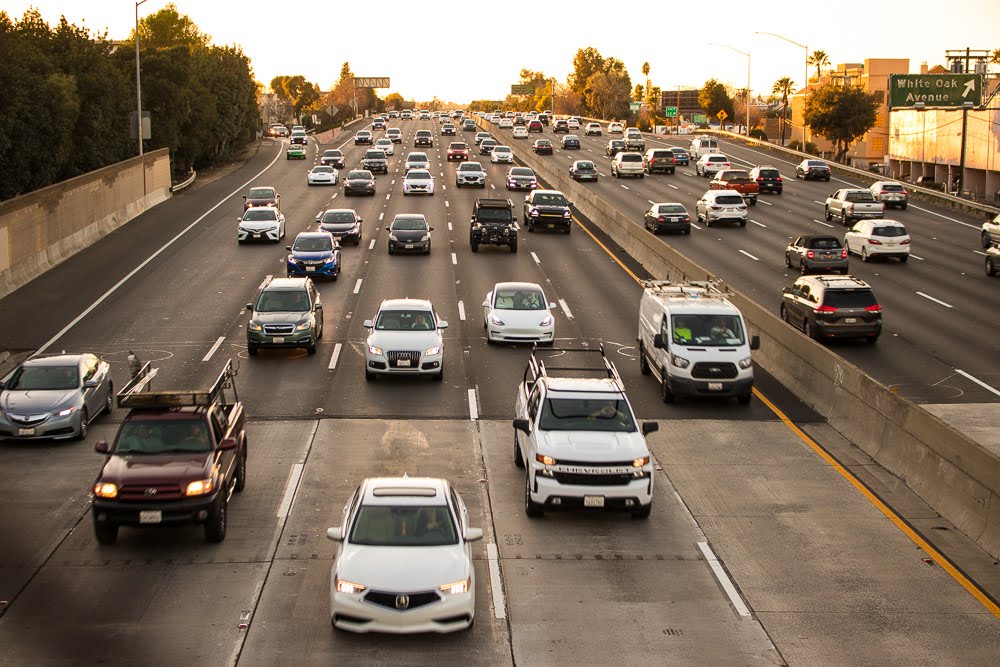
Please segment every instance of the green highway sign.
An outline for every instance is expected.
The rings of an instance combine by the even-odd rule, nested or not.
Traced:
[[[664,113],[665,117],[672,118],[677,118],[678,108],[675,106],[669,106],[664,108]]]
[[[634,112],[639,110],[641,105],[641,102],[636,101],[632,101],[631,103],[630,101],[630,110]]]
[[[697,124],[703,124],[707,123],[707,115],[703,114],[695,113],[692,118],[692,121]]]
[[[912,108],[919,103],[926,107],[960,108],[967,102],[971,102],[973,106],[980,106],[982,101],[982,74],[944,74],[922,75],[899,74],[889,76],[889,107],[894,108]]]
[[[511,95],[528,95],[533,94],[535,89],[534,85],[528,84],[511,84]]]

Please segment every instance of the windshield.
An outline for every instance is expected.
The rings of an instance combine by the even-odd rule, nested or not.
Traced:
[[[333,173],[333,168],[328,166],[316,166],[311,170],[315,173]]]
[[[368,151],[365,155],[365,159],[385,159],[385,153],[380,150],[374,150],[372,151]]]
[[[309,296],[303,291],[281,290],[263,291],[258,299],[255,309],[258,312],[302,312],[310,310]]]
[[[417,131],[416,136],[426,137],[431,135],[430,131],[426,130],[419,130],[421,131]]]
[[[435,329],[432,312],[424,310],[387,310],[379,313],[375,326],[375,330],[388,331],[402,331],[407,330],[430,331]]]
[[[463,150],[467,149],[467,145],[463,143],[453,143],[448,147],[452,150]]]
[[[658,210],[658,214],[686,214],[686,209],[681,205],[660,205],[657,210]]]
[[[351,223],[355,222],[356,218],[353,212],[347,211],[336,211],[334,212],[327,212],[322,219],[322,223]]]
[[[874,295],[870,290],[826,290],[824,297],[824,305],[836,308],[865,308],[870,306],[878,305]]]
[[[412,170],[405,176],[406,180],[416,180],[418,181],[431,180],[431,176],[429,172],[425,170]]]
[[[333,246],[331,239],[326,237],[309,237],[305,238],[297,238],[292,246],[293,251],[308,252],[312,252],[331,251]]]
[[[326,157],[341,157],[342,155],[341,151],[337,150],[328,150],[324,152],[323,156]]]
[[[512,289],[502,289],[497,291],[495,298],[495,308],[501,310],[545,310],[545,302],[542,293],[536,290]]]
[[[613,398],[549,398],[544,402],[539,423],[540,430],[636,432],[636,425],[629,406],[624,400]]]
[[[581,161],[576,163],[576,168],[579,170],[591,170],[595,169],[594,163],[589,162],[585,162]]]
[[[838,239],[834,237],[821,237],[819,238],[813,238],[808,240],[805,244],[809,249],[840,249],[841,245]]]
[[[533,205],[562,206],[566,206],[567,202],[565,198],[562,194],[537,194],[533,200]]]
[[[739,205],[744,203],[742,197],[737,195],[726,195],[716,197],[716,204],[725,205]]]
[[[817,167],[824,168],[827,166],[824,162],[818,161],[806,161],[806,165],[809,167]]]
[[[513,176],[534,177],[534,172],[529,168],[515,168],[510,171],[510,174]]]
[[[392,230],[411,230],[415,231],[428,229],[426,221],[423,217],[413,216],[398,216],[392,221]]]
[[[78,388],[79,384],[78,370],[76,366],[27,366],[20,369],[14,375],[12,379],[6,386],[7,390],[27,391],[36,390],[64,390]]]
[[[506,207],[487,207],[483,206],[477,209],[477,220],[481,222],[495,222],[510,223],[512,217],[510,208]]]
[[[710,346],[735,346],[742,345],[745,340],[745,335],[740,317],[736,315],[698,314],[675,315],[672,319],[672,334],[674,343],[687,345]]]
[[[427,162],[427,158],[426,154],[422,153],[410,153],[407,159],[407,162]]]
[[[362,505],[351,529],[349,541],[354,544],[373,546],[439,546],[457,544],[458,540],[455,526],[447,506],[392,506]]]
[[[246,221],[273,221],[277,219],[275,211],[267,209],[255,209],[251,208],[246,211],[243,218]]]
[[[906,192],[902,185],[895,184],[883,184],[880,189],[884,192]]]
[[[459,171],[464,172],[473,172],[478,173],[484,170],[483,169],[482,165],[478,163],[464,163],[459,167]]]
[[[353,171],[348,174],[348,180],[370,180],[372,177],[370,172],[364,171]]]
[[[118,434],[114,449],[116,454],[157,454],[173,452],[211,452],[212,446],[207,426],[204,420],[143,421],[137,420],[124,422]]]
[[[274,199],[274,191],[268,188],[255,188],[250,190],[248,197],[250,199]]]

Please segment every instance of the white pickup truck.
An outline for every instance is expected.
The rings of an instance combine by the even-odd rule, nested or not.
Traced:
[[[845,188],[837,191],[827,198],[825,205],[825,219],[830,221],[837,217],[843,226],[848,227],[854,220],[873,218],[883,218],[885,214],[885,205],[881,202],[876,200],[872,192],[867,189],[851,189]]]
[[[651,513],[654,467],[644,436],[659,429],[656,422],[637,423],[619,374],[601,348],[549,348],[543,353],[533,351],[518,390],[515,407],[514,432],[514,464],[525,469],[524,506],[528,517],[541,516],[544,511],[568,507],[600,508],[623,510],[638,518],[647,518]]]

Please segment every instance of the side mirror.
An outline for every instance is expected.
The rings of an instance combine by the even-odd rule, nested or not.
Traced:
[[[286,250],[290,251],[292,250],[292,246],[288,245],[290,246],[286,246]]]
[[[782,290],[783,294],[787,294],[791,293],[792,290],[791,287],[785,286]]]
[[[468,527],[465,532],[464,538],[466,542],[471,542],[481,540],[483,537],[483,530],[480,528]]]
[[[438,329],[442,330],[448,328],[448,322],[443,320],[438,323]]]
[[[489,298],[488,298],[483,301],[482,306],[483,307],[485,308],[490,306],[490,303]]]
[[[519,430],[527,434],[530,432],[530,424],[528,420],[523,418],[513,419],[512,425],[515,430]]]
[[[390,231],[390,227],[388,226],[386,227],[385,228],[386,231]]]
[[[574,203],[572,201],[568,201],[567,204],[567,206],[574,206]]]
[[[93,388],[99,386],[99,380],[95,379],[91,379],[84,382],[83,387],[86,388]]]
[[[105,454],[109,453],[109,443],[104,440],[100,440],[95,443],[94,447],[96,452],[100,453]]]
[[[359,223],[363,222],[363,219],[359,217],[358,219],[357,217],[357,222]]]
[[[225,438],[220,442],[219,447],[220,450],[231,450],[237,448],[237,442],[235,438]]]
[[[760,340],[759,335],[755,335],[751,337],[750,346],[750,350],[756,350],[760,348]]]
[[[659,426],[657,422],[653,421],[644,421],[641,425],[641,429],[644,436],[659,430]]]
[[[323,307],[322,304],[323,303],[316,303],[314,307],[314,310],[317,311],[321,311]]]
[[[370,329],[374,328],[374,324],[373,320],[369,319],[368,319],[363,322],[363,327],[369,329]]]
[[[429,226],[428,231],[434,231],[434,228]]]
[[[253,304],[251,303],[247,303],[245,306],[246,310],[253,312]]]
[[[243,198],[245,200],[247,200],[247,195],[244,195]]]
[[[242,217],[238,217],[236,218],[237,222],[241,222],[242,221]]]
[[[326,534],[327,538],[333,541],[338,542],[343,541],[343,533],[342,528],[338,526],[339,527],[332,527],[328,528]]]
[[[653,340],[654,348],[659,349],[666,349],[667,345],[661,333],[654,334]]]

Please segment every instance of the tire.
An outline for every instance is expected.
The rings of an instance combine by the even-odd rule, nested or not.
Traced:
[[[900,255],[899,259],[901,263],[905,263],[909,260],[909,255],[907,254],[905,255]]]
[[[249,343],[247,347],[248,355],[251,356],[256,356],[258,353],[258,346],[250,344]]]
[[[900,206],[900,210],[901,210],[905,211],[907,208],[907,203],[906,205],[905,203]]]
[[[517,252],[518,245],[516,241],[509,245],[510,252],[516,254]]]
[[[750,403],[752,396],[752,392],[746,392],[737,396],[737,401],[739,405],[747,405]]]
[[[789,256],[786,252],[785,257],[785,267],[790,269],[792,268],[792,264]]]
[[[235,485],[234,489],[237,493],[242,492],[246,485],[247,463],[247,442],[244,438],[244,449],[239,461],[235,475]]]
[[[111,523],[99,523],[95,521],[94,524],[95,537],[98,543],[102,545],[112,545],[116,543],[119,525]]]
[[[316,342],[315,340],[308,344],[307,344],[306,348],[307,354],[312,355],[316,354]]]
[[[228,505],[225,495],[225,489],[222,489],[215,508],[211,512],[204,526],[206,541],[213,543],[218,543],[223,541],[226,537]]]
[[[572,228],[572,224],[571,224],[566,227],[565,232],[567,235],[571,234]]]
[[[540,518],[544,513],[537,504],[532,501],[530,495],[530,485],[529,481],[530,477],[526,470],[525,477],[524,502],[525,514],[530,518]]]
[[[665,371],[663,374],[663,379],[661,383],[661,397],[664,403],[670,404],[675,402],[676,398],[675,394],[670,390]]]
[[[644,506],[640,506],[640,509],[634,510],[631,514],[632,518],[641,520],[650,518],[652,507],[652,501],[650,503]]]
[[[863,245],[861,252],[861,258],[863,262],[869,262],[870,258],[867,252],[867,248]]]
[[[473,253],[478,253],[479,249],[479,245],[476,241],[471,241],[471,249]]]
[[[988,231],[983,231],[981,234],[981,248],[989,248],[991,244],[991,237]]]
[[[804,319],[802,329],[804,334],[808,337],[813,339],[818,340],[818,338],[808,321],[808,319]]]
[[[515,466],[519,468],[524,468],[524,463],[522,454],[517,438],[516,431],[515,429],[514,440],[514,449],[513,453],[514,461]]]
[[[993,276],[997,275],[998,267],[996,266],[992,257],[987,257],[985,261],[985,272],[987,276]]]
[[[435,382],[439,382],[443,381],[444,377],[444,371],[443,362],[441,368],[438,373],[433,375],[433,379]]]
[[[375,381],[377,377],[376,374],[366,368],[365,373],[365,380],[368,381]]]
[[[113,384],[109,383],[108,388],[108,394],[105,405],[103,411],[105,415],[109,416],[112,414],[114,407],[114,397]]]
[[[641,345],[639,349],[640,356],[639,361],[639,365],[640,371],[642,375],[647,376],[651,375],[651,370],[643,347]]]
[[[830,221],[832,221],[833,217],[830,211],[829,207],[825,207],[825,220],[829,222]]]
[[[849,226],[849,219],[846,213],[846,211],[844,211],[841,215],[841,223],[845,228]]]
[[[75,437],[76,440],[85,440],[89,429],[89,415],[85,406],[81,410],[81,418],[79,431]]]
[[[878,339],[878,335],[873,335],[875,336],[870,336],[866,337],[866,342],[870,344],[874,344],[876,343]]]
[[[757,204],[757,200],[756,198],[750,200],[750,205],[752,206],[756,206]]]
[[[741,219],[739,225],[741,227],[746,227],[747,223],[747,220],[745,219]]]
[[[799,266],[800,274],[802,275],[806,275],[808,271],[804,258],[800,263],[800,268]]]
[[[781,318],[784,322],[789,323],[789,319],[788,314],[783,303],[779,309],[779,314]]]

